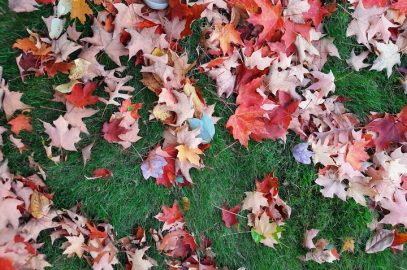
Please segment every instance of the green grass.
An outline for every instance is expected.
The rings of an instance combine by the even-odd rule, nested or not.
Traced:
[[[3,149],[12,170],[25,175],[32,173],[28,166],[27,156],[34,151],[36,160],[44,166],[48,176],[46,183],[55,195],[55,207],[68,208],[79,202],[83,204],[82,213],[95,220],[108,220],[115,228],[119,238],[129,234],[133,226],[140,225],[146,228],[159,228],[160,224],[153,217],[164,203],[168,205],[186,195],[191,201],[191,210],[186,213],[186,221],[190,230],[197,235],[204,233],[212,240],[214,253],[220,265],[235,269],[243,266],[249,269],[407,269],[407,253],[394,255],[388,250],[381,253],[369,255],[364,252],[364,246],[371,233],[366,226],[372,217],[367,209],[358,205],[353,200],[345,201],[323,198],[314,182],[316,171],[312,166],[296,164],[289,150],[300,140],[293,134],[289,134],[286,146],[279,142],[250,143],[248,150],[235,143],[224,125],[232,111],[216,97],[213,82],[202,76],[198,76],[208,104],[217,103],[216,115],[223,117],[216,127],[216,134],[210,149],[205,152],[204,162],[208,168],[199,171],[193,170],[192,175],[195,182],[193,188],[175,189],[168,190],[142,178],[140,167],[140,155],[144,156],[161,139],[162,125],[156,122],[148,122],[148,111],[152,109],[155,96],[147,90],[142,90],[138,68],[130,67],[128,73],[136,77],[130,82],[136,89],[133,101],[143,102],[141,132],[142,139],[126,151],[119,146],[107,143],[100,135],[101,126],[115,108],[109,106],[104,115],[100,112],[86,122],[91,136],[82,136],[80,147],[96,139],[90,162],[84,167],[79,153],[68,153],[68,161],[57,166],[48,160],[42,147],[42,141],[47,138],[40,119],[49,122],[56,119],[60,113],[52,109],[65,109],[61,105],[50,101],[53,86],[67,81],[64,75],[51,79],[44,77],[30,77],[23,83],[20,78],[15,61],[18,52],[11,48],[15,39],[27,36],[26,27],[41,32],[46,31],[40,17],[50,15],[51,9],[47,8],[28,14],[15,14],[8,11],[6,1],[2,0],[0,6],[0,66],[4,67],[4,77],[10,82],[10,89],[24,92],[23,101],[36,108],[32,111],[34,132],[22,134],[23,141],[30,146],[29,151],[20,156],[7,141]],[[329,20],[325,28],[329,35],[335,38],[342,59],[330,59],[324,71],[332,70],[337,80],[337,94],[350,98],[347,107],[363,119],[372,111],[397,113],[407,100],[398,83],[397,74],[387,79],[385,74],[366,70],[356,73],[347,66],[344,60],[348,58],[352,48],[362,49],[350,39],[344,37],[349,18],[345,13],[338,11]],[[293,208],[291,218],[287,220],[281,244],[274,249],[254,244],[242,218],[239,230],[226,229],[221,220],[220,211],[214,206],[219,206],[226,200],[231,206],[243,201],[245,191],[254,190],[254,180],[272,171],[281,179],[280,186],[281,197]],[[319,265],[313,262],[303,263],[297,257],[307,252],[302,247],[303,233],[310,228],[321,229],[320,236],[331,240],[339,249],[345,237],[355,237],[355,254],[343,254],[341,260],[332,264]],[[47,256],[54,269],[89,269],[83,260],[66,258],[59,249],[59,242],[52,247],[46,234],[42,237],[46,243],[42,250]],[[114,176],[106,181],[95,181],[85,180],[84,175],[89,175],[97,167],[107,167],[113,171]],[[195,50],[200,27],[196,26],[194,37],[183,42],[187,49]],[[153,252],[152,256],[160,262],[160,269],[164,269],[162,255]],[[3,115],[0,124],[6,123]],[[153,245],[152,238],[148,237],[149,243]],[[103,110],[104,106],[100,104],[96,106]]]

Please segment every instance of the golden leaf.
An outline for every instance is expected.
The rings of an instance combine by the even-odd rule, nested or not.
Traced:
[[[33,217],[38,219],[44,216],[48,211],[50,204],[50,202],[48,198],[42,194],[34,190],[31,196],[30,201],[30,210],[31,214]]]
[[[203,154],[203,152],[198,148],[192,149],[185,145],[180,145],[175,148],[178,150],[178,154],[177,156],[181,162],[182,163],[186,161],[187,160],[193,164],[195,165],[199,165],[200,158],[199,154]]]
[[[78,18],[81,23],[84,24],[86,20],[86,15],[91,15],[94,13],[93,12],[85,0],[73,0],[72,4],[71,15],[71,19]]]

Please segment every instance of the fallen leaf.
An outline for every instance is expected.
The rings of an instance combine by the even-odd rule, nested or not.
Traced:
[[[72,0],[72,4],[70,12],[70,15],[71,19],[79,18],[77,19],[83,24],[85,23],[86,19],[86,15],[93,15],[93,12],[85,0]]]
[[[30,123],[32,118],[31,117],[24,114],[20,114],[8,122],[11,126],[11,131],[17,135],[23,130],[30,132],[32,131],[32,127]]]

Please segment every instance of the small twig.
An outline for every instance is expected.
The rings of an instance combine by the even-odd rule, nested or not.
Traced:
[[[233,235],[244,234],[251,233],[251,231],[247,231],[243,232],[239,232],[227,234],[222,235],[221,237],[224,237]]]
[[[216,154],[213,156],[216,158],[223,152],[230,148],[238,142],[236,141],[234,141],[234,142],[226,147]]]
[[[67,111],[58,109],[45,106],[40,106],[40,108],[46,109],[50,110],[57,111],[61,112],[66,113],[66,112]]]

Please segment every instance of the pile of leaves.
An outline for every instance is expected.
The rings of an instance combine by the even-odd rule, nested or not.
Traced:
[[[168,256],[165,260],[169,270],[170,269],[218,269],[216,261],[214,260],[215,254],[211,248],[211,242],[202,234],[200,237],[200,244],[198,245],[194,235],[190,233],[185,223],[183,215],[180,211],[178,203],[175,201],[172,207],[164,206],[162,208],[162,213],[157,214],[155,218],[164,223],[162,229],[158,230],[151,230],[154,239],[158,250]]]
[[[376,210],[376,220],[369,226],[376,232],[367,245],[367,252],[380,251],[388,247],[401,250],[407,237],[398,232],[398,227],[407,226],[407,148],[407,105],[396,115],[372,113],[368,124],[363,124],[344,107],[344,98],[335,96],[335,78],[332,72],[326,73],[321,71],[329,56],[341,58],[333,40],[325,35],[322,22],[336,10],[336,3],[322,4],[320,0],[234,0],[198,1],[190,4],[179,0],[170,0],[168,10],[154,11],[135,1],[87,0],[9,0],[9,8],[17,12],[31,12],[40,4],[54,5],[54,14],[44,20],[48,33],[28,31],[29,37],[16,40],[14,47],[20,51],[17,61],[23,81],[30,74],[52,77],[59,73],[67,74],[66,82],[54,87],[54,101],[64,103],[67,112],[55,117],[53,124],[44,122],[43,127],[50,140],[44,146],[47,155],[54,163],[66,160],[66,151],[77,151],[77,143],[85,136],[91,136],[83,120],[98,113],[94,105],[100,102],[116,110],[100,128],[105,140],[129,148],[139,140],[139,110],[143,104],[133,102],[135,88],[129,85],[133,77],[127,74],[127,61],[141,66],[142,83],[159,98],[151,111],[150,120],[158,120],[165,125],[164,140],[156,144],[140,165],[145,179],[154,178],[157,184],[167,187],[192,185],[190,168],[204,168],[201,157],[210,145],[218,118],[213,116],[214,106],[206,104],[204,95],[190,71],[196,69],[215,80],[219,97],[236,95],[236,109],[226,125],[233,137],[248,148],[250,139],[257,141],[268,139],[285,141],[288,130],[296,133],[304,142],[293,149],[294,159],[305,164],[314,163],[319,169],[317,182],[324,197],[352,198],[358,203]],[[369,49],[347,60],[355,71],[368,66],[363,62],[370,52],[379,54],[370,69],[380,71],[386,69],[388,77],[406,51],[406,17],[405,0],[393,1],[350,0],[354,10],[347,34]],[[93,225],[73,210],[61,211],[54,236],[65,238],[65,255],[85,256],[95,269],[102,265],[109,269],[117,262],[112,229],[107,223]],[[153,232],[159,250],[168,256],[167,264],[172,268],[217,267],[207,241],[201,240],[201,255],[194,237],[187,229],[177,204],[167,207],[156,218],[165,222],[161,231]],[[282,222],[290,216],[290,209],[278,196],[277,179],[270,175],[256,185],[256,192],[247,192],[242,209],[250,211],[248,223],[255,241],[272,247],[280,239]],[[21,131],[31,131],[29,106],[21,102],[21,93],[10,91],[2,79],[0,85],[1,107],[12,127],[9,139],[20,152],[30,147],[17,137]],[[147,257],[143,231],[122,241],[131,267],[151,268],[155,263]],[[201,42],[204,57],[189,63],[188,55],[180,45],[180,40],[190,35],[192,22],[201,18],[207,19]],[[2,199],[25,202],[23,208],[10,207],[17,216],[3,222],[6,229],[10,223],[18,236],[19,218],[31,208],[26,195],[12,187],[13,177],[5,176],[3,184],[8,192]],[[320,240],[304,259],[330,263],[338,258],[328,242]],[[37,179],[34,186],[23,180],[19,185],[40,193],[38,197],[50,199],[41,183]],[[80,149],[85,163],[91,158],[92,143]],[[112,68],[98,60],[103,51],[117,67]],[[79,31],[76,24],[91,24],[90,33]],[[238,222],[229,216],[225,222],[228,227]],[[42,169],[31,157],[33,166],[43,175]],[[17,243],[35,242],[36,236]],[[236,213],[241,209],[235,206],[230,212]],[[38,255],[43,266],[48,264]],[[391,230],[386,229],[385,224],[393,226]],[[103,170],[103,176],[112,174]]]
[[[256,181],[256,190],[253,192],[246,192],[246,197],[243,202],[242,209],[251,211],[247,216],[248,218],[248,226],[251,227],[251,233],[252,237],[256,243],[261,243],[267,246],[272,247],[280,242],[279,239],[281,238],[283,229],[282,227],[284,220],[289,218],[291,213],[291,209],[279,196],[277,186],[278,188],[278,179],[271,174],[269,174],[261,181]]]

